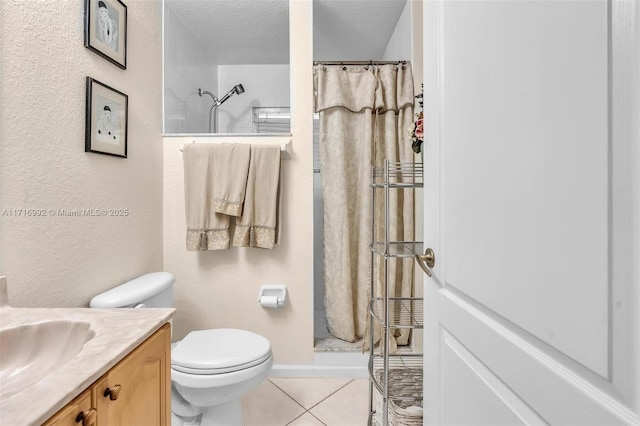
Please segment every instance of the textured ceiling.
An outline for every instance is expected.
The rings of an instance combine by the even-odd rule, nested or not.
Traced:
[[[314,60],[362,60],[381,59],[390,38],[406,3],[406,0],[314,0],[313,18],[314,24]]]
[[[165,0],[166,4],[186,25],[200,42],[216,59],[218,64],[267,63],[289,63],[288,24],[288,0]]]
[[[267,63],[289,63],[288,0],[165,0],[166,4],[191,30],[202,46],[208,50],[208,54],[216,57],[219,64]],[[405,5],[407,0],[314,0],[314,60],[359,60],[380,59]]]

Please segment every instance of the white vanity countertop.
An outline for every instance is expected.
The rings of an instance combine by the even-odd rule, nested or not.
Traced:
[[[88,322],[95,335],[74,358],[52,371],[43,379],[20,392],[0,400],[0,425],[5,426],[40,425],[78,395],[173,317],[176,309],[100,309],[78,308],[13,308],[0,304],[0,330],[26,324],[56,320]],[[0,348],[0,356],[4,348]]]

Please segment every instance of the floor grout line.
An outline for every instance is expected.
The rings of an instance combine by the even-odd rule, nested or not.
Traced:
[[[285,420],[281,415],[280,420],[277,424],[285,426],[291,425],[298,421],[304,416],[308,422],[312,417],[319,426],[328,426],[329,423],[327,423],[320,417],[311,411],[332,398],[334,402],[330,402],[329,404],[335,404],[340,398],[336,395],[347,387],[360,379],[361,378],[345,378],[346,383],[339,385],[326,396],[308,408],[269,378],[265,380],[278,391],[272,391],[275,392],[280,392],[283,394],[297,406],[303,410],[300,414],[289,420]],[[298,397],[305,399],[308,395],[304,391],[304,386]],[[300,390],[299,388],[295,387],[291,390]],[[296,378],[291,379],[306,379],[305,378]],[[320,413],[321,415],[324,409],[323,408]],[[307,413],[311,416],[306,416]]]
[[[293,397],[287,393],[284,389],[281,388],[275,383],[268,378],[267,380],[274,386],[279,390],[282,392],[289,398],[306,411],[308,411],[309,410],[305,407]]]
[[[323,422],[323,421],[308,410],[306,410],[306,411],[295,418],[289,422],[284,425],[287,426],[291,424],[306,414],[308,414],[315,418],[318,421],[324,426],[327,426],[327,424]]]
[[[318,417],[309,411],[307,411],[308,413],[321,423],[322,423],[323,426],[327,426],[327,424]]]
[[[288,394],[285,390],[281,388],[276,384],[268,378],[267,380],[281,391],[300,406],[307,411],[309,411],[332,396],[339,391],[351,383],[356,379],[353,378],[343,385],[339,387],[332,392],[328,395],[310,407],[308,408],[305,407],[292,396]]]
[[[308,410],[294,398],[286,392],[276,384],[268,378],[267,377],[267,381],[273,385],[274,387],[280,391],[287,397],[299,406],[305,411],[299,415],[295,417],[287,423],[286,422],[285,426],[288,425],[297,419],[301,416],[305,414]]]
[[[323,421],[311,412],[311,410],[334,395],[338,392],[343,389],[355,380],[357,379],[353,378],[346,383],[336,389],[324,398],[319,401],[310,407],[308,409],[299,402],[292,396],[288,394],[285,390],[281,388],[275,383],[268,378],[267,379],[270,383],[282,392],[293,401],[305,410],[304,412],[287,423],[286,422],[285,426],[290,424],[307,413],[311,415],[317,420],[321,422],[325,426],[327,425]]]
[[[351,379],[350,381],[336,389],[336,390],[318,402],[308,409],[309,411],[328,399],[329,398],[334,395],[348,385],[354,381],[356,379]]]

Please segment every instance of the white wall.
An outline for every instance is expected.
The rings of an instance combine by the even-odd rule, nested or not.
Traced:
[[[252,118],[252,107],[290,107],[289,64],[246,64],[244,65],[220,65],[218,69],[219,77],[217,93],[218,97],[222,97],[237,84],[242,84],[246,91],[240,95],[234,95],[218,108],[218,133],[252,133],[253,129]]]
[[[411,11],[411,1],[407,1],[402,13],[398,20],[395,29],[390,38],[382,58],[382,60],[388,61],[403,60],[411,60],[411,38],[412,34]]]
[[[423,60],[422,45],[423,47],[422,12],[422,0],[408,0],[399,19],[386,47],[382,60],[388,61],[405,60],[410,60],[412,64],[412,70],[414,77],[414,85],[416,94],[419,93],[423,79]]]
[[[164,268],[177,276],[174,290],[177,312],[174,324],[174,340],[183,337],[189,330],[216,327],[236,327],[254,331],[267,337],[272,344],[276,363],[290,363],[309,364],[313,362],[312,288],[313,282],[313,249],[312,132],[313,100],[312,67],[312,2],[292,1],[290,5],[290,34],[295,34],[290,43],[291,94],[293,154],[290,159],[283,160],[282,242],[272,250],[244,248],[232,248],[226,251],[204,252],[187,252],[185,247],[184,187],[181,145],[196,139],[200,142],[213,141],[267,143],[281,140],[279,138],[260,136],[164,137]],[[261,308],[257,300],[260,285],[267,283],[284,283],[288,289],[288,302],[286,307],[277,310]]]
[[[215,59],[195,37],[191,31],[171,9],[166,6],[164,20],[165,29],[164,48],[164,75],[165,133],[209,133],[209,110],[213,100],[207,95],[201,97],[197,95],[198,88],[211,92],[217,96],[218,74],[218,68]]]
[[[142,273],[162,269],[162,226],[161,3],[154,1],[127,1],[128,11],[127,70],[122,70],[83,46],[84,1],[57,1],[54,7],[39,0],[0,1],[0,56],[2,67],[0,106],[0,209],[5,212],[0,218],[0,274],[8,277],[10,303],[15,306],[85,306],[93,295]],[[84,152],[85,124],[85,77],[91,77],[129,95],[128,159]],[[57,217],[50,213],[50,209],[90,209],[125,208],[129,212],[127,217]],[[46,211],[47,217],[11,216],[5,213],[26,208]]]

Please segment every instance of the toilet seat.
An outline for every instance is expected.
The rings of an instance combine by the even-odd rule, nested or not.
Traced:
[[[228,373],[243,370],[260,364],[268,360],[271,356],[271,345],[267,339],[255,333],[249,331],[236,329],[213,329],[207,330],[192,331],[172,349],[171,364],[172,369],[188,374],[201,375],[212,375]]]

